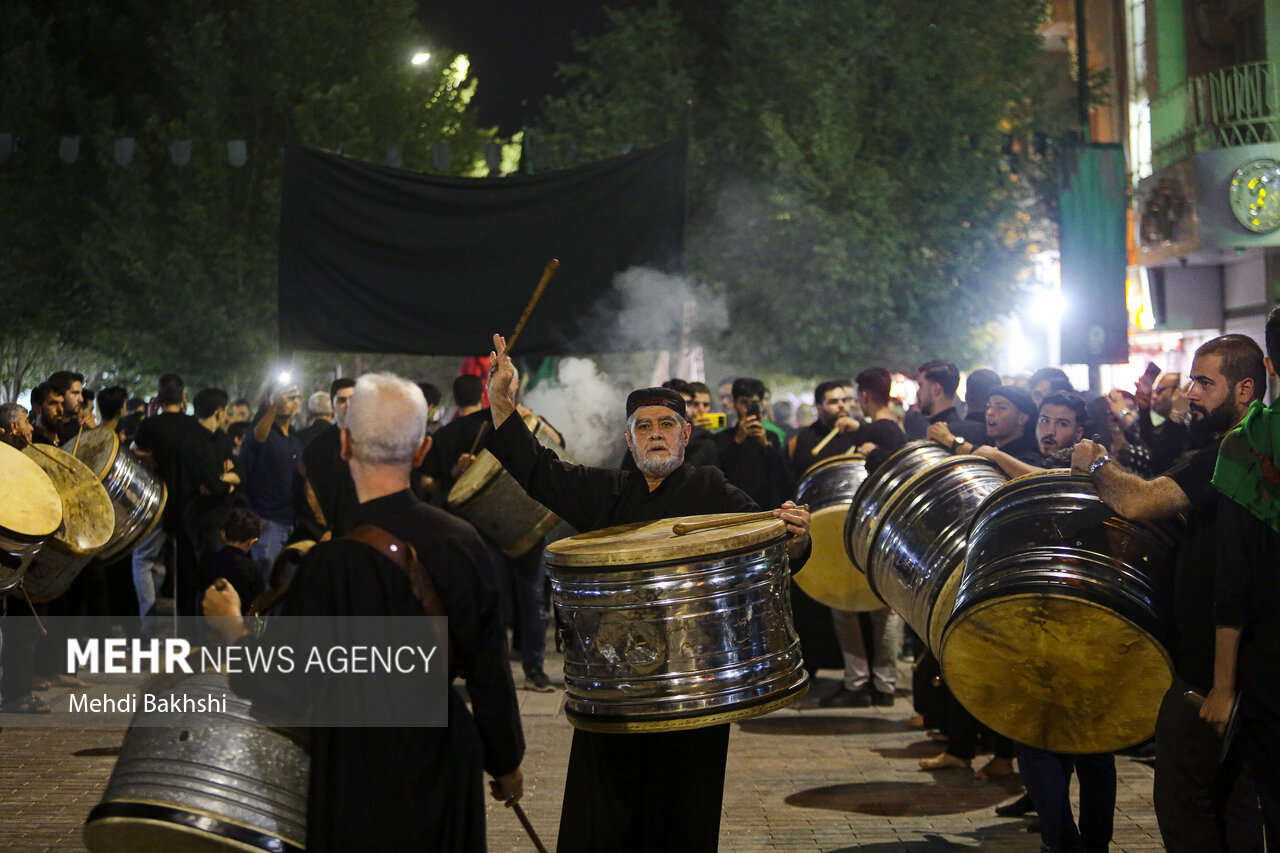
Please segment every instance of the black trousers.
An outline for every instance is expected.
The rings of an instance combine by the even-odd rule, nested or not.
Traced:
[[[1153,801],[1159,826],[1167,853],[1247,853],[1262,850],[1262,821],[1252,781],[1241,765],[1238,749],[1233,749],[1226,761],[1221,761],[1221,740],[1214,729],[1200,719],[1198,711],[1183,696],[1192,686],[1176,677],[1159,708],[1156,726],[1157,749]]]
[[[1247,694],[1242,700],[1235,748],[1244,756],[1243,761],[1254,784],[1262,810],[1268,851],[1280,851],[1280,718],[1267,713],[1249,701]]]
[[[14,594],[3,600],[6,609],[3,625],[3,648],[0,652],[0,667],[4,669],[0,679],[0,699],[7,702],[20,700],[31,693],[36,645],[41,636],[39,625],[21,594]],[[35,604],[36,612],[43,612],[43,605]]]

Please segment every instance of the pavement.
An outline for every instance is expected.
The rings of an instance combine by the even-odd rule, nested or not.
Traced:
[[[1040,849],[1039,835],[1027,832],[1028,819],[995,817],[993,808],[1016,797],[1022,790],[1017,777],[996,783],[976,780],[968,770],[919,771],[915,761],[942,751],[923,732],[905,725],[912,713],[909,697],[901,689],[895,707],[858,709],[788,708],[732,726],[720,837],[721,852],[795,851],[925,853],[967,850],[1034,853]],[[0,851],[82,851],[82,823],[104,789],[124,734],[123,728],[25,728],[11,715],[0,716]],[[562,713],[563,691],[537,693],[520,689],[519,694],[526,739],[524,809],[548,849],[554,849],[572,728]],[[1151,801],[1153,771],[1149,760],[1117,757],[1118,787],[1113,853],[1162,850]],[[489,846],[492,851],[534,851],[515,814],[492,800],[488,809]],[[836,689],[838,672],[822,671],[806,705]],[[66,689],[44,691],[56,711],[65,707]],[[552,653],[546,668],[554,683],[560,681],[559,659]],[[899,684],[910,685],[909,664],[903,664]],[[511,663],[518,689],[524,684],[519,664]],[[670,785],[681,785],[680,767],[672,767]],[[667,849],[680,851],[678,838]]]

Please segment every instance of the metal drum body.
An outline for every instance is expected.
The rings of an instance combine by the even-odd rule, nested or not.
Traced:
[[[857,492],[845,520],[845,545],[849,556],[855,567],[864,572],[868,570],[873,539],[884,516],[884,504],[903,483],[926,465],[950,457],[951,452],[930,441],[915,441],[907,444],[885,460],[876,471],[867,476]]]
[[[951,456],[928,463],[894,490],[883,503],[882,518],[875,533],[868,574],[872,589],[892,607],[938,656],[942,632],[953,605],[966,548],[966,533],[975,513],[986,498],[1008,479],[996,466],[977,456]]]
[[[61,526],[63,515],[62,501],[52,481],[38,464],[8,444],[0,442],[0,480],[4,485],[0,498],[0,596],[13,590],[22,579],[34,557],[41,551],[45,543]]]
[[[92,470],[77,458],[55,447],[46,445],[28,446],[23,453],[43,469],[56,488],[63,507],[63,524],[28,567],[22,582],[23,590],[32,602],[49,602],[64,593],[82,569],[110,540],[114,523],[114,513],[110,498]]]
[[[1172,574],[1178,539],[1177,524],[1141,524],[1117,515],[1101,501],[1090,479],[1062,469],[1018,477],[991,495],[981,508],[969,532],[969,548],[953,614],[942,639],[944,674],[956,698],[981,722],[1018,741],[1049,750],[1074,753],[1109,752],[1141,742],[1153,733],[1157,710],[1172,678],[1172,664],[1162,641],[1166,631],[1160,617]]]
[[[764,714],[797,700],[808,690],[808,680],[790,613],[788,565],[785,550],[785,525],[778,519],[674,537],[670,527],[681,518],[605,529],[552,543],[545,554],[552,585],[552,597],[565,640],[566,714],[575,727],[602,732],[643,732],[699,728]]]
[[[72,452],[96,474],[106,490],[113,506],[115,520],[113,533],[108,543],[96,556],[103,561],[111,560],[129,550],[153,530],[160,521],[167,501],[167,491],[164,482],[145,467],[128,449],[121,447],[119,439],[113,430],[99,428],[82,433],[78,440],[73,439],[63,445],[64,450]]]
[[[845,546],[844,533],[846,518],[858,488],[867,477],[864,457],[855,454],[830,457],[815,464],[805,471],[797,487],[796,503],[809,505],[811,514],[810,529],[812,552],[806,564],[794,577],[794,582],[811,597],[825,605],[846,611],[868,611],[885,606],[870,589],[865,574],[852,565]]]
[[[500,546],[505,555],[513,558],[523,555],[542,543],[546,535],[563,522],[559,517],[529,496],[489,451],[482,451],[450,490],[447,502],[452,509]],[[536,418],[526,417],[525,421],[536,438],[566,462],[573,462],[561,448],[548,442]]]
[[[138,726],[139,711],[128,731],[101,803],[92,810],[84,828],[84,842],[90,853],[169,853],[173,851],[301,851],[305,848],[306,809],[310,759],[293,732],[270,728],[252,718],[249,703],[231,691],[224,675],[206,672],[185,678],[167,691],[147,686],[158,695],[201,697],[227,695],[227,713],[167,713],[161,716],[173,727]]]

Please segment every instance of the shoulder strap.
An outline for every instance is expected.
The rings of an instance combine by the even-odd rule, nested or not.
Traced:
[[[412,545],[401,540],[376,525],[366,524],[357,527],[345,534],[344,538],[361,542],[374,548],[401,568],[408,576],[415,596],[428,616],[448,616],[435,587],[420,562]]]

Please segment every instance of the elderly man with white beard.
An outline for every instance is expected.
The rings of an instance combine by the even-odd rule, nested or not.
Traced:
[[[759,508],[745,493],[728,483],[720,469],[685,465],[684,455],[691,433],[683,397],[669,388],[643,388],[628,395],[626,438],[638,470],[626,471],[566,464],[536,441],[520,418],[513,416],[518,378],[502,337],[495,334],[489,395],[494,427],[485,440],[487,448],[528,493],[579,531],[586,532],[621,524],[696,514],[753,511]],[[717,849],[729,733],[728,724],[684,731],[611,734],[574,730],[558,839],[558,853],[675,850],[698,853]],[[787,523],[787,550],[793,570],[802,566],[810,550],[808,513],[788,501],[772,512]]]

